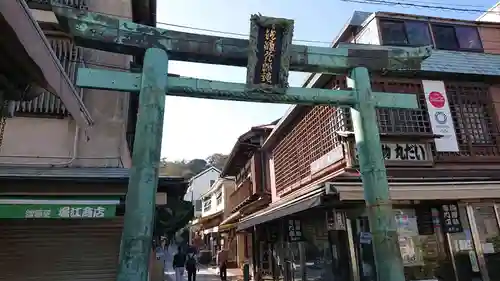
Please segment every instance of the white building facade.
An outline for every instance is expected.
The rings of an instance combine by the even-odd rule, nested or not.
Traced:
[[[188,189],[184,198],[184,200],[192,202],[195,209],[194,217],[199,218],[202,214],[202,196],[208,192],[218,179],[221,172],[220,170],[212,166],[199,173],[191,178]]]

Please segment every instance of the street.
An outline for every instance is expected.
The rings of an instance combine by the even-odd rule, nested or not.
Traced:
[[[165,276],[167,281],[175,281],[175,274],[174,270],[172,266],[173,257],[177,250],[175,246],[170,246],[165,254]],[[197,273],[196,280],[199,281],[219,281],[220,279],[218,275],[215,267],[208,267],[201,264],[200,269]],[[227,274],[228,280],[234,280],[237,276],[233,273],[228,270]],[[187,280],[187,272],[184,272],[183,280]]]

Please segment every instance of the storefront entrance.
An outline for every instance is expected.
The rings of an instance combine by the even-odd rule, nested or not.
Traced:
[[[400,249],[405,270],[406,280],[426,280],[467,281],[474,280],[495,281],[500,280],[500,232],[498,221],[498,207],[492,203],[457,204],[456,202],[440,202],[432,207],[417,205],[411,207],[395,208],[395,218],[399,239]],[[362,215],[351,222],[354,235],[357,263],[360,281],[376,281],[376,273],[374,269],[373,252],[367,217]]]

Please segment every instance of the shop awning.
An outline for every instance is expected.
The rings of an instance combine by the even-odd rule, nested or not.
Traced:
[[[105,198],[29,198],[0,198],[0,219],[89,219],[94,219],[115,217],[116,213],[116,206],[120,204],[120,197],[111,198],[107,197]]]
[[[238,212],[233,213],[225,219],[219,224],[219,231],[225,231],[236,227],[237,225],[236,221],[242,217],[242,213],[240,211],[236,211]]]
[[[198,224],[203,224],[216,218],[222,216],[223,213],[222,212],[218,212],[213,214],[212,214],[198,218]]]
[[[292,199],[287,200],[279,201],[272,205],[248,217],[241,220],[238,226],[237,230],[243,230],[253,226],[277,219],[285,216],[294,214],[320,205],[321,203],[321,199],[325,192],[324,188],[320,187],[307,193]]]
[[[390,183],[390,195],[392,200],[452,200],[469,199],[492,198],[500,198],[500,182],[496,181],[471,181],[467,182],[463,181],[461,182],[394,182]],[[337,194],[340,200],[364,200],[362,183],[330,182],[331,192]]]
[[[233,213],[225,219],[220,223],[220,227],[222,225],[229,224],[233,222],[234,222],[240,218],[241,218],[242,215],[240,211],[236,211],[238,212]]]
[[[236,223],[227,223],[229,224],[219,225],[218,230],[220,232],[227,232],[232,229],[234,229],[239,225]]]

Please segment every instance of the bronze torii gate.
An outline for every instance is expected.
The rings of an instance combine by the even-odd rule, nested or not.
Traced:
[[[85,47],[131,55],[145,54],[142,73],[134,73],[86,68],[79,69],[77,83],[79,87],[122,91],[139,93],[140,101],[131,171],[126,202],[125,225],[123,231],[118,281],[147,281],[155,203],[155,194],[158,178],[165,100],[165,94],[201,98],[257,102],[315,105],[325,104],[350,107],[354,130],[366,203],[369,214],[378,280],[385,281],[405,281],[391,203],[375,108],[380,107],[409,109],[418,107],[416,95],[372,92],[368,69],[378,71],[418,70],[422,61],[430,55],[430,47],[387,49],[383,47],[366,45],[337,48],[326,48],[292,45],[293,20],[271,18],[255,15],[251,17],[251,31],[249,40],[209,36],[179,32],[136,24],[125,19],[55,5],[53,9],[62,25],[73,35],[77,44]],[[248,67],[247,83],[243,84],[179,77],[168,77],[168,59]],[[348,73],[350,90],[313,89],[288,87],[288,70],[329,73]]]

